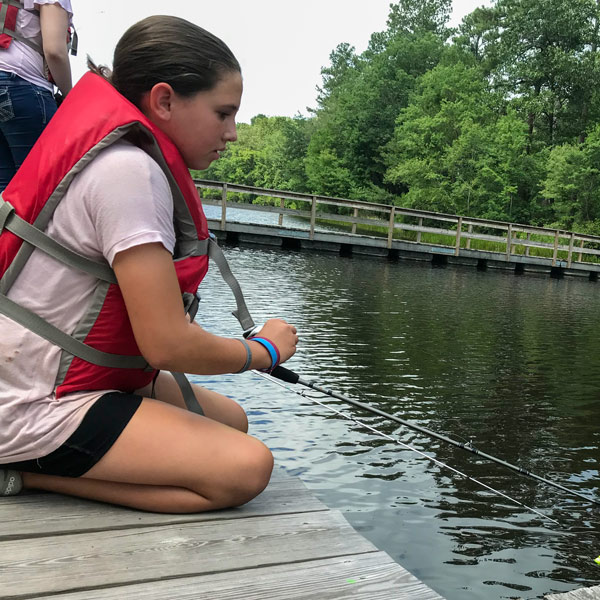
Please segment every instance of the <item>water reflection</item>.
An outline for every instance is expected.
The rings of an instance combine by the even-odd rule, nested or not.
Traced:
[[[557,280],[499,272],[483,273],[460,268],[432,269],[429,265],[257,248],[227,248],[226,252],[257,322],[277,315],[299,326],[301,347],[288,366],[332,388],[452,438],[471,441],[479,449],[597,498],[600,493],[598,466],[600,439],[598,427],[600,377],[599,286],[584,279]],[[215,378],[211,385],[243,401],[249,412],[253,432],[272,448],[278,462],[303,479],[330,507],[339,508],[358,530],[449,600],[529,598],[600,583],[600,568],[592,561],[600,552],[597,533],[598,510],[578,499],[385,420],[328,399],[322,401],[359,417],[365,422],[538,510],[561,522],[558,527],[427,460],[300,396],[247,374]],[[215,270],[200,287],[203,299],[197,320],[204,326],[220,334],[237,335],[240,327],[230,313],[236,305]]]

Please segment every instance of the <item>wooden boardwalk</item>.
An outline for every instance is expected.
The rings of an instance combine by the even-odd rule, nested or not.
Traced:
[[[311,195],[196,179],[196,185],[203,198],[203,205],[220,207],[220,218],[209,219],[209,227],[221,239],[233,242],[263,244],[292,249],[308,249],[333,252],[348,256],[355,253],[388,258],[429,261],[436,265],[454,264],[475,267],[480,270],[493,269],[509,269],[518,274],[529,272],[546,274],[556,278],[572,275],[598,281],[600,273],[600,237],[569,231],[418,210],[354,200]],[[299,217],[308,224],[308,229],[284,225],[284,216]],[[232,193],[245,199],[267,197],[267,203],[230,202],[228,195]],[[231,219],[229,209],[245,213],[247,217]],[[357,228],[363,226],[372,233],[359,234]],[[331,231],[331,223],[335,223],[343,230]],[[332,207],[346,214],[339,214],[329,211]],[[213,197],[218,190],[219,199]],[[325,230],[318,224],[326,224]]]
[[[238,600],[309,600],[441,600],[440,596],[357,533],[338,511],[330,510],[312,495],[298,479],[276,470],[269,486],[258,498],[241,508],[193,515],[165,515],[148,513],[46,493],[30,493],[0,499],[0,599],[51,598],[57,600],[149,599],[154,600]]]
[[[545,596],[545,600],[600,600],[600,586],[596,586],[589,588],[584,588],[565,593],[553,594]]]

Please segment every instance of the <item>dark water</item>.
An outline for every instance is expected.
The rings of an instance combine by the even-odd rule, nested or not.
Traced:
[[[434,269],[428,264],[251,248],[225,248],[257,323],[275,315],[298,325],[302,345],[288,365],[308,379],[315,379],[331,388],[453,438],[470,441],[484,451],[597,498],[600,494],[599,460],[600,456],[600,285],[582,278],[557,280],[539,276],[517,276],[507,272],[481,272],[460,268]],[[330,507],[340,509],[357,530],[448,600],[531,598],[600,583],[600,566],[593,562],[600,553],[600,510],[578,499],[401,426],[331,400],[320,400],[348,413],[559,521],[555,524],[399,446],[305,398],[249,373],[201,381],[242,401],[250,416],[252,432],[272,448],[277,462],[299,478]],[[212,332],[236,336],[240,327],[229,312],[235,307],[232,297],[214,269],[201,287],[202,299],[197,320]]]

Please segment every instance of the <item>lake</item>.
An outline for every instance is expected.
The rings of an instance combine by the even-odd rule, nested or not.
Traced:
[[[468,441],[481,450],[598,499],[599,494],[600,422],[600,285],[581,278],[558,280],[530,274],[519,276],[507,271],[480,272],[461,267],[435,268],[425,263],[276,250],[265,247],[224,247],[225,253],[241,285],[256,323],[277,316],[297,325],[300,337],[298,352],[286,365],[307,379],[459,441]],[[600,583],[600,567],[593,561],[600,553],[599,507],[390,421],[311,392],[303,397],[251,373],[239,375],[192,378],[239,400],[248,412],[252,433],[272,448],[277,463],[299,478],[329,507],[339,509],[360,533],[448,600],[531,598]],[[214,265],[200,289],[202,299],[196,320],[211,332],[234,337],[241,331],[231,312],[236,304]],[[558,525],[331,411],[327,406],[340,410],[557,520]]]

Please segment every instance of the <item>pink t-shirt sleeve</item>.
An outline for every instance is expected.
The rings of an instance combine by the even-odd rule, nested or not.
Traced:
[[[91,217],[99,250],[111,266],[117,253],[139,245],[150,243],[160,243],[172,254],[176,243],[173,225],[173,204],[171,192],[165,175],[156,162],[140,149],[127,144],[120,144],[103,151],[93,162],[93,178],[88,181],[89,193],[85,194],[86,211]]]

